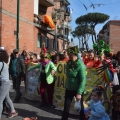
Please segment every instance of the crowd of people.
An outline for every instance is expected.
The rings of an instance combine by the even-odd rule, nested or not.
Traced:
[[[115,55],[107,51],[105,51],[101,56],[95,55],[95,51],[91,50],[87,51],[82,51],[80,55],[78,48],[75,45],[74,47],[70,47],[66,50],[59,52],[54,51],[48,52],[44,46],[43,50],[40,54],[40,58],[39,59],[36,53],[34,53],[25,51],[25,50],[21,53],[16,49],[13,50],[13,54],[12,52],[10,56],[9,66],[8,63],[9,57],[7,51],[3,49],[0,49],[0,120],[1,120],[1,115],[3,111],[4,113],[4,102],[7,102],[11,110],[10,115],[9,113],[8,117],[11,118],[18,115],[18,113],[14,108],[13,102],[11,100],[9,95],[10,87],[10,83],[9,79],[10,75],[12,77],[13,85],[13,89],[15,89],[16,93],[15,99],[14,102],[19,104],[22,94],[20,90],[21,81],[24,80],[25,86],[25,90],[27,89],[26,82],[27,81],[26,76],[28,72],[34,69],[39,68],[41,72],[40,77],[39,75],[40,89],[40,93],[42,100],[40,107],[48,106],[53,108],[55,107],[53,103],[54,86],[55,82],[54,77],[56,73],[57,67],[56,67],[59,62],[66,62],[66,77],[67,75],[66,84],[65,95],[64,108],[61,120],[68,120],[70,108],[72,101],[73,97],[75,96],[77,101],[81,100],[80,101],[81,107],[80,116],[80,120],[85,120],[85,115],[87,114],[89,117],[90,115],[89,120],[108,120],[110,119],[105,110],[104,106],[102,105],[101,98],[104,87],[98,86],[92,86],[94,87],[91,95],[90,108],[88,108],[86,113],[85,113],[84,109],[83,100],[84,92],[86,81],[86,68],[88,69],[93,68],[97,68],[104,64],[108,64],[108,68],[113,76],[116,71],[117,73],[119,82],[120,84],[120,72],[119,74],[120,67],[119,69],[120,61],[120,51]],[[112,118],[113,120],[117,120],[120,116],[120,86],[118,85],[112,85],[113,87],[113,92],[110,101],[112,108]],[[48,104],[47,102],[45,94],[45,93],[46,88],[47,89],[48,99]]]

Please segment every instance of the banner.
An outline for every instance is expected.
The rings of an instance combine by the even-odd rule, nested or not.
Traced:
[[[105,107],[107,112],[109,112],[110,108],[109,100],[111,96],[111,89],[109,85],[110,84],[105,84],[103,78],[102,79],[102,74],[99,75],[98,76],[95,68],[90,68],[92,69],[87,69],[86,83],[84,95],[84,104],[85,108],[89,106],[89,102],[91,98],[91,94],[93,87],[97,86],[98,85],[103,85],[105,88],[102,98],[103,104]],[[65,89],[66,77],[66,68],[65,70],[66,63],[64,62],[59,62],[57,65],[57,70],[55,78],[55,84],[54,93],[53,102],[56,107],[56,109],[63,110],[64,104]],[[39,69],[37,69],[30,71],[27,75],[27,94],[26,98],[30,100],[39,101],[41,101],[41,98],[39,93],[40,87],[40,83],[38,83],[38,77],[40,74],[40,73]],[[77,114],[74,108],[75,99],[73,99],[71,106],[70,113]],[[47,97],[47,94],[46,95]]]
[[[35,70],[30,70],[32,71],[28,72],[26,77],[27,79],[27,93],[25,97],[30,100],[37,101],[41,101],[41,98],[39,92],[40,87],[40,83],[38,82],[38,78],[40,74],[40,70],[38,69],[33,69]]]

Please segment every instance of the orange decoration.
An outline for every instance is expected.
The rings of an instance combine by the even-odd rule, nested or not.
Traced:
[[[49,24],[49,26],[53,29],[55,29],[55,25],[51,17],[52,16],[46,15],[44,15],[43,18],[43,23],[48,24]]]

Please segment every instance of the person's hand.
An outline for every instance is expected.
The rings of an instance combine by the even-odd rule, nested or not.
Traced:
[[[52,76],[56,75],[55,74],[55,71],[53,69],[51,72]]]
[[[77,101],[81,100],[81,95],[79,94],[76,95],[76,99]]]

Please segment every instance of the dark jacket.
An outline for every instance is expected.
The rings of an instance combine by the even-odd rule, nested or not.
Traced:
[[[24,60],[21,56],[21,54],[18,58],[18,59],[16,63],[16,70],[18,75],[21,74],[23,74],[24,77],[25,71],[25,65]]]

